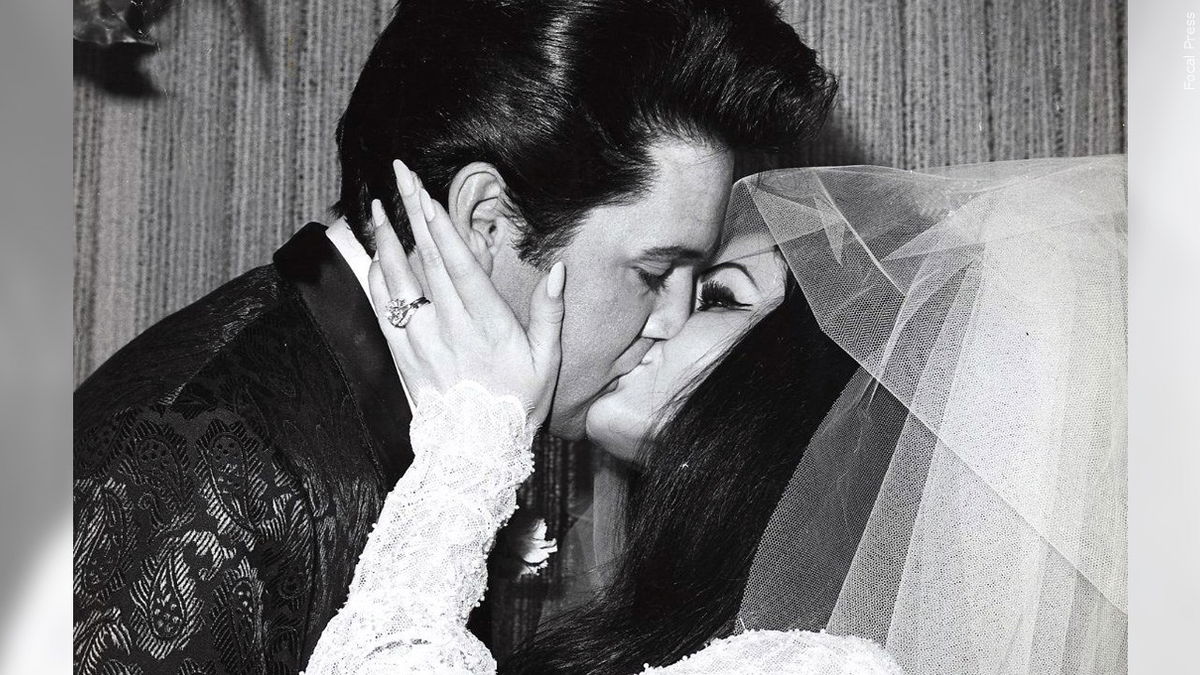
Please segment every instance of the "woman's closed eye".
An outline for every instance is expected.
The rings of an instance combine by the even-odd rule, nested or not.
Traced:
[[[702,282],[697,299],[697,311],[708,311],[716,309],[737,310],[752,307],[749,303],[741,302],[730,287],[714,279],[709,279]]]

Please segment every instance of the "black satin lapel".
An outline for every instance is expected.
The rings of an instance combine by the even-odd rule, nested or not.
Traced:
[[[325,234],[326,227],[318,223],[309,223],[275,253],[274,264],[284,278],[296,285],[346,377],[375,445],[375,454],[390,489],[412,462],[413,455],[408,435],[411,413],[386,342],[369,302],[352,270]]]

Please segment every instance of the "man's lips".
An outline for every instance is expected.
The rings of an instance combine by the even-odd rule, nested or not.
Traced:
[[[641,361],[628,371],[621,375],[615,378],[602,390],[601,394],[608,394],[618,389],[623,381],[628,377],[632,375],[651,362],[651,358],[649,352],[643,356]]]

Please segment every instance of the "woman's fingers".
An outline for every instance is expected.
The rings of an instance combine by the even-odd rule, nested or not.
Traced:
[[[397,188],[401,196],[404,207],[411,226],[415,228],[418,220],[424,218],[420,208],[419,198],[415,199],[418,195],[419,190],[415,177],[400,160],[394,160],[393,167]]]
[[[391,324],[387,318],[388,314],[387,305],[391,298],[391,292],[387,286],[381,264],[378,260],[372,262],[369,273],[368,280],[371,298],[380,327],[389,346],[391,352],[402,372],[405,364],[411,363],[413,358],[413,351],[406,328],[401,329]]]
[[[386,320],[387,310],[387,305],[391,298],[391,292],[385,281],[380,262],[376,260],[371,263],[368,276],[368,283],[370,291],[370,297],[377,317],[386,337],[391,341],[391,332],[401,330],[393,326]]]
[[[449,310],[462,305],[441,260],[441,255],[430,234],[426,213],[421,196],[426,191],[420,186],[419,179],[398,159],[392,162],[397,185],[410,223],[430,298],[435,302]]]
[[[411,301],[423,295],[419,280],[412,271],[402,246],[379,200],[375,199],[371,204],[373,223],[375,227],[374,236],[376,250],[388,296],[384,301],[399,299],[403,301]]]
[[[425,295],[421,282],[412,269],[397,235],[383,209],[381,201],[372,199],[372,216],[375,227],[374,235],[377,261],[372,267],[379,267],[385,288],[372,289],[372,295],[381,294],[379,303],[375,303],[382,322],[393,328],[387,318],[389,313],[386,305],[392,301],[407,303],[412,302]],[[406,326],[407,330],[419,330],[429,322],[434,309],[430,307],[413,315]]]
[[[530,302],[530,317],[527,334],[535,364],[540,371],[556,379],[561,357],[561,333],[564,315],[563,290],[565,283],[565,266],[561,261],[555,263],[548,274],[536,287]]]
[[[463,239],[444,208],[429,196],[426,191],[422,191],[422,203],[430,234],[438,250],[442,265],[464,306],[475,318],[491,316],[498,310],[507,308],[505,302],[499,295],[490,277],[485,271],[468,245]]]

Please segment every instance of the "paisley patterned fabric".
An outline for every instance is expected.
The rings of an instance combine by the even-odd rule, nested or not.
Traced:
[[[274,265],[255,269],[147,330],[107,362],[75,394],[74,539],[75,667],[77,673],[295,673],[302,669],[323,627],[345,600],[354,565],[386,495],[413,459],[406,432],[411,417],[381,334],[361,289],[318,225],[311,224],[277,253]]]

